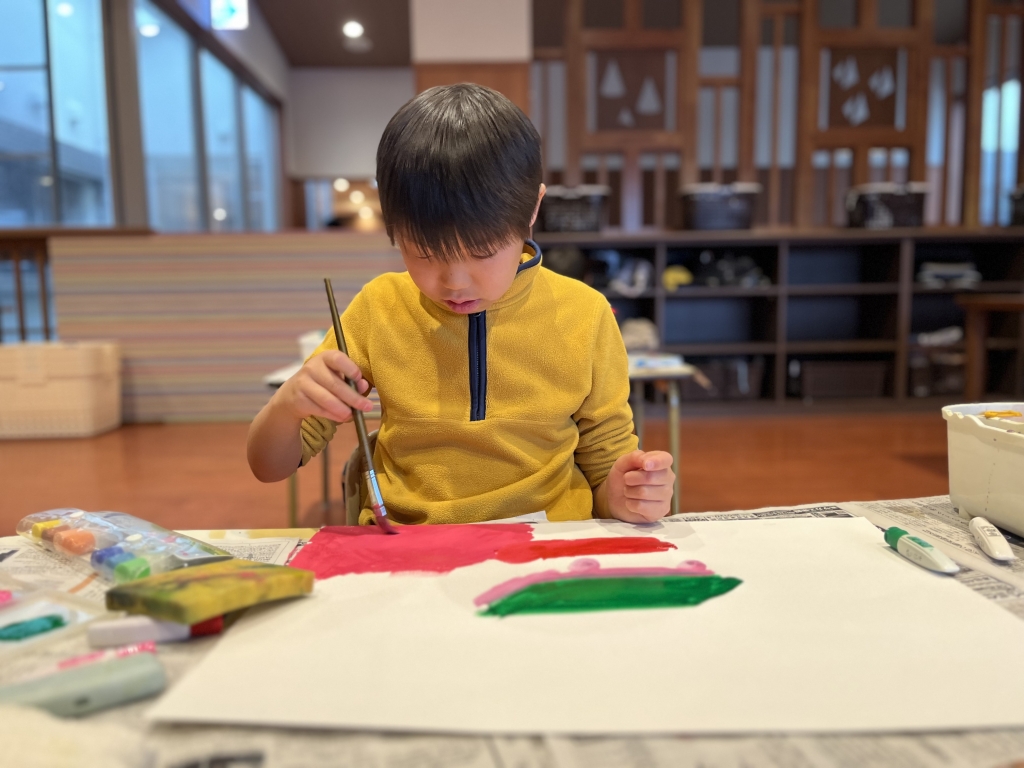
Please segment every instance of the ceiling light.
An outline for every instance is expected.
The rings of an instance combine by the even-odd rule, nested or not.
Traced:
[[[350,183],[347,179],[343,178],[338,178],[333,182],[333,187],[337,192],[342,193],[346,192],[350,187]]]
[[[353,190],[349,196],[349,201],[356,205],[359,205],[364,202],[365,198],[365,194],[361,191],[357,190]]]
[[[227,217],[227,211],[223,208],[216,208],[213,212],[213,218],[218,221],[224,221]]]
[[[45,187],[49,187],[53,185],[53,180],[52,176],[45,175],[39,178],[39,182],[41,186]]]
[[[362,37],[364,33],[364,28],[362,24],[355,20],[351,20],[343,24],[342,31],[345,36],[351,39]]]
[[[71,3],[67,2],[63,2],[56,5],[56,10],[57,14],[63,17],[67,17],[71,16],[74,12],[74,7]]]
[[[160,26],[155,23],[146,23],[139,26],[139,33],[144,37],[151,38],[157,36],[160,32]]]
[[[368,219],[373,218],[374,214],[373,210],[369,207],[362,207],[358,213],[359,218],[364,219]]]

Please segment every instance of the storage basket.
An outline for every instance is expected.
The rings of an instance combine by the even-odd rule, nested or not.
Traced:
[[[1020,536],[1024,536],[1024,440],[1023,425],[983,417],[985,411],[1015,411],[1024,413],[1024,403],[985,403],[946,406],[941,411],[947,423],[949,482],[951,504],[965,517],[983,516],[991,522]]]
[[[117,344],[100,342],[0,344],[0,438],[84,437],[96,435],[118,427],[121,422],[120,352]]]
[[[725,185],[710,183],[684,185],[680,193],[683,209],[683,225],[685,229],[698,230],[716,230],[751,229],[757,197],[761,190],[761,184],[747,182],[737,182]]]
[[[914,182],[903,184],[888,182],[875,182],[861,185],[851,188],[846,199],[849,226],[854,228],[885,229],[896,227],[919,227],[923,225],[925,196],[928,190],[928,184],[920,182]]]
[[[608,201],[611,191],[609,187],[602,185],[582,185],[574,187],[556,186],[548,187],[539,209],[537,227],[539,231],[550,232],[598,232],[606,226]]]

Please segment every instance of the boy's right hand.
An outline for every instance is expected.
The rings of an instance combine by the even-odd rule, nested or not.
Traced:
[[[346,380],[346,376],[356,380],[361,393],[367,393],[370,387],[356,364],[343,353],[337,350],[326,350],[306,362],[299,371],[282,385],[275,397],[279,399],[280,404],[300,420],[314,415],[337,422],[347,422],[352,418],[352,410],[371,411],[373,406],[370,400],[354,391]]]

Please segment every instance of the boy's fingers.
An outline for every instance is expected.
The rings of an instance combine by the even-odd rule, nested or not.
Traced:
[[[667,469],[672,467],[673,460],[671,454],[664,451],[651,451],[643,454],[641,468],[646,471],[653,471]]]
[[[674,472],[670,469],[661,469],[663,470],[650,471],[636,470],[628,472],[624,475],[624,482],[626,486],[661,485],[671,485],[674,481],[675,477]]]
[[[626,499],[626,509],[630,512],[641,517],[645,520],[652,522],[660,519],[668,513],[669,509],[667,504],[663,501],[654,501]]]
[[[361,371],[355,363],[343,353],[338,350],[326,350],[318,357],[322,358],[326,366],[335,371],[347,377],[357,379],[362,379]]]
[[[337,421],[347,421],[351,416],[351,409],[337,398],[333,393],[313,381],[303,391],[304,396],[317,408],[322,412],[318,415]]]
[[[626,486],[624,490],[624,497],[628,500],[639,500],[666,501],[671,499],[673,490],[672,485],[639,485],[635,486]]]
[[[366,398],[356,393],[349,384],[329,369],[311,369],[310,376],[314,382],[328,391],[336,398],[354,408],[364,411],[372,410],[372,403]],[[364,380],[359,381],[366,384]]]

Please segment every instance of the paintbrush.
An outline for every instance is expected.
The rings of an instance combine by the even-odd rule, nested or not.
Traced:
[[[370,498],[373,513],[378,527],[386,533],[398,533],[397,528],[390,523],[377,479],[363,412],[352,407],[353,419],[367,468],[364,475]],[[334,330],[339,350],[348,356],[348,352],[330,279],[326,277],[324,281],[330,307]],[[358,395],[358,381],[346,376],[346,381]]]

